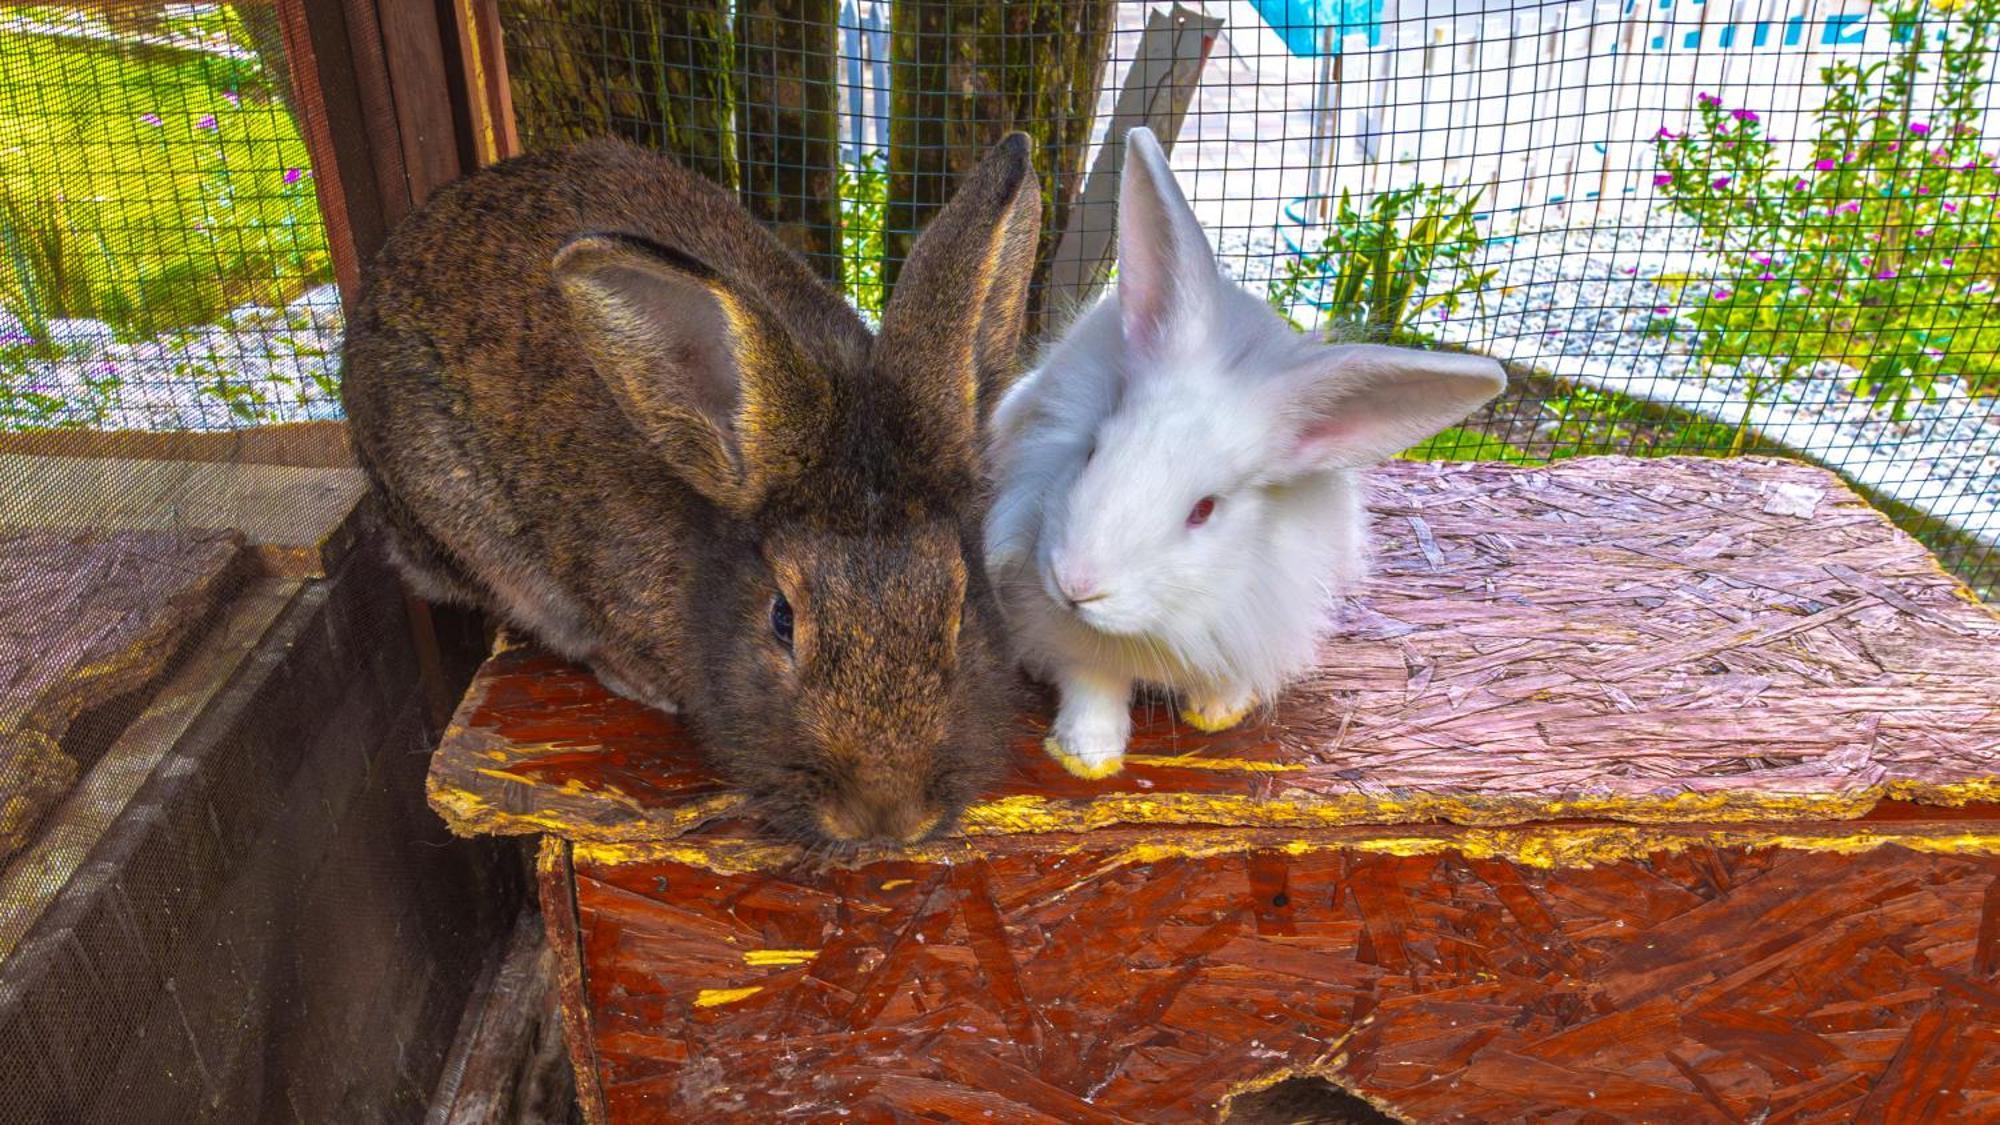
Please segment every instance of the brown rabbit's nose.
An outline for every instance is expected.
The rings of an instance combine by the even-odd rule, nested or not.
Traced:
[[[836,798],[823,805],[818,814],[819,827],[831,839],[849,843],[871,842],[913,844],[930,834],[943,818],[943,811],[899,801],[872,802],[857,798],[842,800]]]

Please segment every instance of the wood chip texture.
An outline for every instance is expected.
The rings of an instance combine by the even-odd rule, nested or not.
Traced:
[[[1787,850],[1700,847],[1588,868],[1545,871],[1498,860],[1267,848],[1200,857],[1085,846],[946,863],[886,860],[857,867],[726,873],[674,860],[600,864],[577,852],[575,898],[585,1003],[597,1120],[624,1123],[687,1120],[1215,1121],[1234,1095],[1294,1074],[1324,1076],[1405,1121],[1887,1122],[2000,1121],[2000,861],[1883,847],[1852,856]]]
[[[241,537],[231,532],[91,531],[0,531],[0,861],[24,845],[38,822],[74,783],[80,765],[63,745],[73,723],[90,710],[149,687],[184,643],[205,624],[217,598],[226,590],[242,547]]]
[[[1316,672],[1242,729],[1207,737],[1175,724],[1172,707],[1144,700],[1126,771],[1101,783],[1074,780],[1039,751],[1047,704],[1022,718],[1011,776],[965,815],[960,836],[913,849],[814,857],[757,836],[677,720],[609,695],[588,673],[524,646],[499,651],[480,672],[432,766],[431,801],[459,833],[543,833],[542,890],[583,1108],[593,1123],[686,1120],[1214,1121],[1289,1078],[1321,1079],[1396,1120],[1611,1122],[2000,1120],[2000,624],[1913,543],[1824,472],[1787,462],[1596,459],[1546,467],[1395,464],[1374,477],[1378,571],[1342,611]]]
[[[1492,825],[1575,816],[1642,822],[1799,820],[1861,815],[1883,798],[1949,804],[2000,797],[2000,616],[1978,603],[1916,543],[1824,471],[1786,461],[1591,458],[1531,469],[1485,464],[1392,464],[1373,476],[1377,567],[1366,587],[1342,605],[1316,671],[1242,728],[1208,737],[1181,726],[1160,700],[1140,700],[1126,770],[1099,783],[1072,779],[1038,750],[1047,708],[1023,718],[1010,777],[962,819],[968,834],[1076,830],[1135,823],[1270,826],[1444,822]],[[734,808],[678,720],[608,694],[587,672],[525,647],[499,653],[479,674],[432,769],[432,801],[459,832],[552,832],[579,840],[646,840],[685,832]]]

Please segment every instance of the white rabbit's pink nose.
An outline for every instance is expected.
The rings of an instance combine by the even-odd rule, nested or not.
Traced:
[[[1054,569],[1055,583],[1062,596],[1073,606],[1101,599],[1107,595],[1098,587],[1095,575],[1086,567],[1059,557],[1055,560]]]

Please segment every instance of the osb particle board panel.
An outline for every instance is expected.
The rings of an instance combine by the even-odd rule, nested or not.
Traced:
[[[170,531],[64,532],[0,530],[0,861],[24,844],[43,814],[62,797],[74,780],[79,766],[62,744],[73,723],[88,711],[150,686],[187,639],[206,625],[216,604],[230,589],[244,540],[235,532]]]
[[[1128,840],[1116,829],[1072,838],[990,840],[956,862],[893,858],[857,866],[742,870],[694,859],[645,858],[646,846],[575,845],[547,843],[543,890],[564,970],[585,1108],[601,1123],[712,1119],[919,1119],[1095,1122],[1215,1120],[1231,1096],[1294,1073],[1320,1074],[1408,1120],[1692,1121],[1980,1121],[2000,1119],[2000,859],[1949,854],[1948,840],[1849,852],[1834,838],[1811,850],[1715,846],[1688,835],[1624,861],[1550,871],[1464,851],[1286,845],[1275,832],[1214,853]]]
[[[1882,798],[1952,804],[2000,797],[2000,618],[1971,599],[1922,548],[1824,471],[1786,461],[1592,458],[1532,469],[1490,464],[1391,464],[1373,475],[1378,564],[1374,578],[1343,610],[1316,672],[1242,729],[1207,737],[1178,726],[1170,708],[1142,701],[1126,772],[1100,783],[1071,779],[1038,750],[1046,710],[1023,720],[1010,779],[962,819],[968,834],[1087,829],[1122,823],[1293,827],[1434,821],[1494,825],[1565,816],[1644,822],[1755,821],[1860,816]],[[730,811],[737,800],[717,784],[679,721],[610,695],[586,672],[525,647],[498,653],[478,675],[432,768],[432,802],[460,833],[551,831],[573,839],[614,841],[668,837]]]

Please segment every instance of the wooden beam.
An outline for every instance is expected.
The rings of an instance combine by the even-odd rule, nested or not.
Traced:
[[[362,265],[380,248],[395,223],[435,190],[479,166],[517,152],[495,0],[451,0],[448,5],[398,3],[387,0],[342,0],[338,3],[276,0],[302,133],[312,157],[315,182],[341,292],[350,309],[359,292]]]

